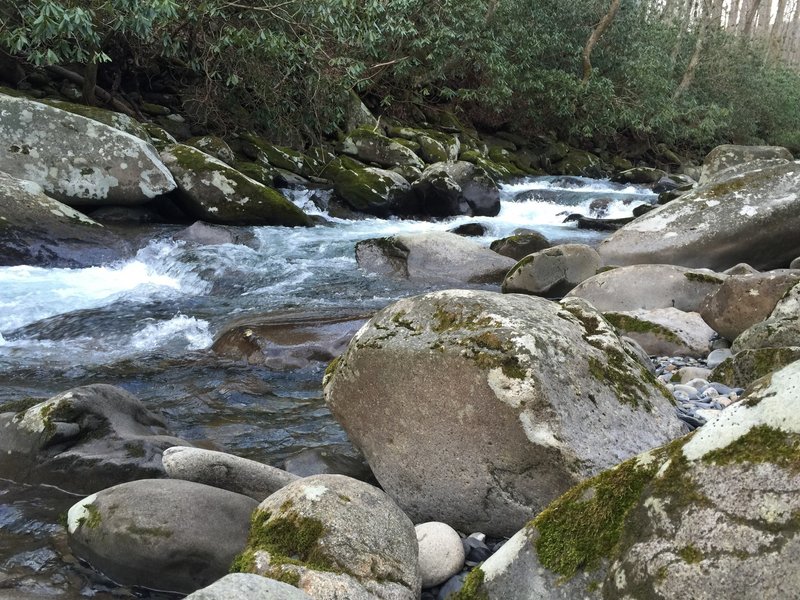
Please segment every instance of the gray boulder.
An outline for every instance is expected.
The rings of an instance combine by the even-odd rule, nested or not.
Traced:
[[[800,197],[796,192],[800,184],[800,163],[792,162],[744,173],[722,183],[701,186],[673,201],[641,216],[623,227],[601,243],[597,250],[607,264],[626,265],[644,263],[674,264],[722,270],[744,261],[760,270],[783,267],[800,253],[800,237],[796,235],[800,224]]]
[[[718,382],[733,388],[739,387],[746,388],[755,381],[772,373],[800,359],[800,346],[790,346],[788,347],[770,347],[742,350],[725,360],[714,368],[707,378],[710,381]]]
[[[274,492],[299,478],[295,475],[268,465],[226,453],[193,447],[175,446],[165,449],[162,457],[163,465],[167,475],[173,479],[179,479],[204,484],[251,497],[259,502]]]
[[[147,477],[163,477],[162,452],[170,446],[191,444],[170,434],[163,420],[145,408],[141,402],[124,390],[106,384],[95,384],[72,389],[20,412],[0,414],[0,476],[27,483],[43,482],[56,485],[74,493],[90,493],[101,487]]]
[[[36,182],[51,196],[71,206],[126,205],[142,204],[176,188],[175,182],[151,145],[139,138],[94,120],[34,101],[0,94],[0,107],[3,117],[0,127],[0,162],[4,171],[15,177]]]
[[[472,291],[449,290],[401,300],[381,311],[355,336],[346,353],[329,368],[324,384],[326,402],[355,445],[361,449],[382,486],[415,521],[441,520],[463,531],[481,531],[491,535],[512,533],[573,483],[643,450],[678,436],[682,426],[675,420],[670,394],[629,354],[604,318],[583,301],[574,299],[562,305],[531,296]]]
[[[561,297],[583,281],[597,274],[601,264],[600,256],[593,248],[580,244],[564,244],[551,247],[528,256],[519,261],[508,273],[502,283],[503,293],[523,293],[556,297]]]
[[[162,160],[174,175],[178,186],[182,208],[193,218],[220,224],[239,225],[264,225],[309,226],[313,223],[305,213],[275,189],[265,186],[230,167],[223,162],[191,146],[176,144],[165,148],[161,153]]]
[[[777,146],[754,146],[722,145],[715,148],[705,157],[699,182],[701,186],[715,179],[724,179],[720,175],[724,172],[741,165],[755,161],[780,161],[784,162],[793,160],[792,154],[785,148]]]
[[[500,210],[500,202],[499,191],[495,182],[482,168],[466,161],[438,162],[427,167],[411,187],[418,198],[420,213],[440,217],[467,214],[478,216],[496,216]]]
[[[704,321],[698,313],[686,312],[673,308],[658,309],[612,312],[605,312],[604,316],[617,330],[619,334],[633,338],[649,355],[670,356],[685,356],[704,359],[710,351],[710,342],[715,332]]]
[[[731,348],[735,354],[744,350],[800,346],[800,284],[796,284],[779,300],[769,317],[765,320],[755,324],[740,334],[734,341]]]
[[[717,333],[732,341],[745,330],[769,317],[778,302],[790,288],[800,281],[800,272],[776,271],[749,275],[729,276],[719,288],[705,299],[700,309],[701,316]]]
[[[253,516],[248,545],[233,564],[232,571],[254,573],[289,582],[315,598],[386,598],[411,600],[419,597],[421,586],[416,537],[413,523],[384,492],[370,485],[339,475],[317,475],[299,480],[276,492],[262,502]],[[339,587],[339,595],[333,593]]]
[[[531,254],[553,246],[545,236],[535,231],[530,232],[518,233],[511,236],[493,241],[490,245],[490,249],[502,255],[518,261]]]
[[[416,212],[416,199],[407,180],[401,175],[392,171],[372,167],[364,168],[343,169],[336,174],[334,180],[334,187],[337,197],[355,210],[382,217],[396,214],[407,215]]]
[[[356,257],[359,267],[368,272],[417,281],[444,283],[500,283],[515,262],[456,234],[441,232],[430,233],[402,234],[390,237],[365,240],[356,244]]]
[[[694,270],[672,265],[634,265],[605,271],[582,282],[566,295],[569,297],[584,298],[602,312],[612,311],[647,310],[666,308],[674,308],[687,312],[698,312],[703,301],[707,295],[714,292],[725,280],[727,276],[716,273]]]
[[[188,594],[226,575],[232,561],[246,544],[251,514],[259,504],[251,498],[216,488],[186,481],[145,479],[118,485],[93,494],[71,507],[67,516],[69,544],[75,554],[119,584]]]
[[[386,137],[367,127],[361,127],[350,132],[342,144],[342,152],[354,156],[360,160],[377,164],[383,167],[413,167],[421,170],[425,168],[424,162],[412,150],[392,139]]]
[[[797,476],[796,448],[800,433],[800,397],[795,393],[800,384],[800,361],[757,383],[744,402],[736,403],[691,436],[628,461],[576,486],[549,506],[493,556],[471,578],[476,597],[526,599],[621,599],[652,597],[666,600],[731,598],[775,600],[795,596],[800,582],[800,574],[796,568],[800,555],[795,516],[800,508],[800,480]]]
[[[83,267],[118,260],[125,254],[126,245],[120,238],[92,219],[62,203],[47,196],[39,184],[29,181],[19,180],[0,171],[0,265],[9,266],[26,264],[53,267]]]
[[[187,596],[185,600],[311,600],[310,596],[293,586],[288,584],[255,574],[232,573],[223,577],[207,587],[198,590]]]

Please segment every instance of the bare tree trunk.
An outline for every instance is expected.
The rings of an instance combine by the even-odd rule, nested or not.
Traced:
[[[697,37],[693,53],[681,80],[673,95],[673,100],[677,100],[688,88],[694,79],[697,67],[698,67],[708,33],[712,25],[712,17],[714,13],[714,4],[709,5],[709,1],[705,0],[699,8]],[[720,4],[723,0],[716,0]]]
[[[732,0],[730,9],[727,20],[726,29],[732,30],[736,28],[738,22],[741,5],[741,0]]]
[[[769,37],[769,56],[772,58],[777,58],[780,54],[782,47],[782,38],[784,30],[784,17],[786,8],[787,0],[778,0],[778,2],[775,20],[770,30]]]
[[[742,33],[744,37],[748,38],[752,37],[753,23],[762,0],[752,0],[749,4],[748,10],[744,17]]]
[[[582,83],[586,84],[589,80],[592,73],[591,54],[595,46],[605,31],[609,28],[615,17],[621,4],[621,0],[612,0],[608,11],[593,30],[588,39],[582,54],[583,70]]]

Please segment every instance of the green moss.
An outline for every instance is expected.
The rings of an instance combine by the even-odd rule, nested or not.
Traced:
[[[535,548],[541,564],[550,570],[570,579],[578,570],[591,571],[600,567],[603,560],[613,558],[624,528],[626,516],[639,500],[646,485],[651,481],[657,470],[660,461],[655,460],[643,467],[635,457],[574,487],[542,511],[528,526],[538,530]]]
[[[605,363],[596,357],[590,356],[587,361],[590,374],[596,379],[613,388],[618,399],[621,403],[630,405],[635,408],[639,406],[639,399],[648,393],[647,382],[655,385],[654,381],[647,381],[645,373],[650,374],[643,366],[638,373],[634,374],[628,367],[624,353],[611,347],[604,350],[608,359]],[[644,405],[647,410],[651,409],[649,402]]]
[[[703,273],[691,272],[687,272],[683,274],[687,280],[695,282],[706,283],[720,285],[725,281],[717,276]]]
[[[463,585],[459,591],[449,596],[449,600],[488,600],[489,596],[483,586],[485,575],[483,571],[480,567],[476,567],[468,574],[464,581]]]
[[[438,305],[433,315],[435,322],[430,329],[436,333],[442,333],[450,331],[468,331],[490,327],[495,325],[494,321],[489,317],[479,317],[479,313],[466,311],[463,309],[450,308],[443,305]]]
[[[703,554],[697,548],[692,545],[688,545],[678,551],[678,554],[686,563],[691,564],[697,563],[703,560]]]
[[[532,255],[528,255],[519,261],[510,269],[505,278],[506,282],[508,280],[525,267],[535,260],[535,257]]]
[[[407,313],[401,310],[396,313],[392,316],[391,320],[394,324],[398,326],[409,330],[413,332],[417,332],[418,328],[413,322],[404,318]]]
[[[126,442],[124,445],[129,457],[136,458],[143,458],[146,454],[145,450],[142,443],[132,442]]]
[[[319,542],[326,529],[321,521],[289,512],[291,506],[275,515],[267,511],[256,510],[251,519],[251,527],[246,550],[234,559],[230,572],[248,572],[252,570],[255,552],[263,550],[270,554],[270,563],[272,567],[278,567],[284,564],[298,564],[315,570],[330,571],[335,570],[335,566],[325,554]]]
[[[740,463],[769,463],[789,470],[795,473],[800,473],[800,434],[788,432],[765,425],[759,425],[723,448],[709,452],[703,457],[703,461],[721,465]]]
[[[99,510],[93,503],[84,505],[85,510],[89,513],[89,517],[81,517],[78,521],[80,525],[85,526],[90,529],[95,529],[100,525],[102,518]]]
[[[628,333],[650,333],[673,343],[680,344],[681,340],[675,333],[663,326],[653,323],[628,315],[617,313],[609,312],[604,314],[604,318],[616,328]]]
[[[652,489],[654,496],[667,500],[666,509],[669,514],[679,519],[686,509],[692,506],[706,506],[710,505],[709,499],[701,493],[689,474],[689,462],[686,458],[682,449],[685,444],[695,434],[690,434],[666,446],[665,451],[669,461],[667,467],[661,475],[653,480]]]
[[[26,397],[6,402],[0,405],[0,413],[7,412],[11,412],[21,414],[30,408],[46,400],[46,398]]]

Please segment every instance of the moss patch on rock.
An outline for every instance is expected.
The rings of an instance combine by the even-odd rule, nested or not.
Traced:
[[[709,274],[694,272],[685,272],[684,276],[687,280],[695,282],[712,284],[716,285],[720,285],[725,282],[722,278]]]
[[[485,575],[483,571],[480,567],[475,567],[466,577],[460,590],[454,594],[447,597],[451,600],[489,600],[489,597],[483,586]]]
[[[619,313],[609,312],[604,314],[604,318],[616,328],[629,333],[635,333],[652,334],[663,339],[678,344],[682,343],[680,339],[675,333],[664,326],[629,315]]]
[[[703,457],[703,461],[719,465],[743,463],[770,463],[789,470],[795,473],[800,473],[800,434],[785,431],[765,425],[759,425],[723,448],[710,452]]]

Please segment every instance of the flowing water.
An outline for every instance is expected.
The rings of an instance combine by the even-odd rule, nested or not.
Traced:
[[[531,178],[501,188],[502,209],[498,217],[456,218],[438,222],[370,219],[355,221],[327,218],[329,224],[308,228],[251,227],[252,239],[247,245],[200,246],[171,239],[179,227],[153,227],[147,244],[131,259],[119,264],[81,269],[56,269],[27,266],[0,267],[0,406],[24,398],[44,399],[69,388],[92,383],[110,383],[124,388],[165,417],[174,434],[189,440],[210,440],[234,453],[272,464],[302,449],[316,447],[352,454],[347,438],[325,407],[320,384],[326,364],[317,361],[294,370],[273,370],[217,357],[209,350],[215,337],[230,320],[277,313],[289,319],[372,313],[400,297],[429,291],[433,287],[367,275],[357,268],[353,249],[359,240],[401,233],[448,230],[471,221],[485,224],[488,234],[475,240],[484,245],[521,227],[536,229],[554,243],[575,242],[595,245],[606,235],[561,223],[570,212],[594,217],[600,205],[607,218],[629,216],[635,206],[656,200],[648,190],[584,178]],[[0,598],[111,598],[111,586],[70,556],[57,517],[79,498],[55,488],[0,480]],[[327,216],[313,204],[311,191],[289,192],[292,200],[312,214]]]

